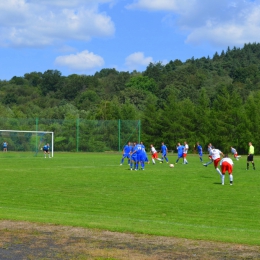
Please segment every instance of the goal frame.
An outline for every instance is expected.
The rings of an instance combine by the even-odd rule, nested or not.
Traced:
[[[0,129],[0,132],[13,132],[20,133],[18,132],[23,133],[32,133],[36,134],[37,137],[37,134],[51,134],[51,141],[52,139],[51,146],[51,157],[55,156],[54,155],[54,132],[48,131],[36,131],[20,130],[4,130]],[[36,145],[36,150],[37,148],[37,143]]]

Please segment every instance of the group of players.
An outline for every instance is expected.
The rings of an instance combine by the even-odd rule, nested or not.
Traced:
[[[146,161],[148,163],[150,162],[149,161],[145,148],[144,144],[142,142],[138,143],[133,143],[132,145],[129,141],[128,144],[124,146],[123,151],[123,155],[120,164],[121,165],[124,163],[124,159],[127,158],[128,162],[129,167],[130,165],[130,170],[139,170],[139,166],[141,170],[144,170]],[[161,163],[165,162],[163,161],[165,160],[167,164],[169,161],[167,156],[168,150],[167,146],[163,143],[162,144],[161,148],[162,158],[158,158],[158,153],[153,144],[150,145],[150,149],[152,157],[152,161],[154,165],[155,164],[155,160],[157,160]]]
[[[210,164],[213,163],[216,170],[220,176],[222,185],[224,185],[225,177],[225,173],[228,172],[230,181],[230,185],[233,185],[233,166],[234,164],[231,158],[228,157],[228,154],[225,154],[224,156],[223,152],[218,149],[216,149],[210,142],[208,146],[209,157],[210,161],[206,163],[202,164],[206,167]],[[237,153],[236,149],[232,147],[231,146],[231,151],[234,155],[234,158],[238,159],[240,157]],[[221,170],[218,168],[218,164],[220,164]],[[199,154],[200,158],[201,160],[201,154]],[[223,157],[221,160],[221,156]]]
[[[209,158],[210,160],[206,163],[202,164],[206,167],[210,164],[213,163],[216,170],[220,176],[221,180],[221,184],[224,185],[225,177],[225,173],[228,172],[230,181],[230,185],[233,185],[233,166],[234,164],[231,158],[228,157],[228,154],[223,154],[220,150],[215,148],[210,142],[208,148]],[[129,142],[123,149],[123,154],[120,165],[124,164],[124,159],[127,158],[128,160],[128,165],[130,166],[130,170],[138,170],[140,165],[140,170],[144,170],[146,162],[149,163],[148,157],[145,150],[145,147],[142,142],[138,143],[133,143],[133,145]],[[157,159],[161,164],[165,160],[167,164],[169,161],[167,156],[168,150],[167,146],[162,141],[161,149],[162,157],[160,158],[158,157],[158,153],[152,143],[150,146],[150,150],[152,157],[152,161],[154,165]],[[176,147],[178,156],[175,165],[179,162],[180,158],[183,158],[183,164],[188,164],[187,155],[189,148],[186,140],[182,146],[179,142]],[[247,171],[249,168],[249,162],[251,162],[254,170],[255,170],[255,165],[253,159],[254,152],[254,148],[251,142],[249,142],[249,150],[247,160]],[[203,157],[203,151],[202,147],[198,141],[196,146],[200,161],[203,162],[202,155]],[[231,152],[236,160],[239,160],[240,157],[234,147],[231,147]],[[219,164],[221,169],[217,168]],[[221,160],[221,156],[223,157]]]
[[[210,161],[206,163],[202,164],[206,167],[210,164],[213,163],[216,170],[219,174],[221,178],[221,182],[224,186],[225,174],[227,171],[229,174],[230,181],[230,185],[233,185],[233,166],[234,164],[231,158],[228,157],[228,154],[223,154],[220,150],[215,148],[211,143],[209,143],[208,148],[209,157]],[[251,161],[254,170],[255,170],[255,166],[253,158],[254,156],[254,147],[251,142],[248,143],[249,147],[247,159],[247,166],[246,170],[249,170],[249,164]],[[230,148],[231,150],[232,155],[233,154],[235,159],[238,160],[242,156],[239,156],[235,148],[231,146]],[[201,162],[202,162],[202,148],[198,142],[197,144],[197,148],[198,152]],[[221,170],[218,168],[218,164],[220,164]],[[221,160],[221,156],[223,157]]]

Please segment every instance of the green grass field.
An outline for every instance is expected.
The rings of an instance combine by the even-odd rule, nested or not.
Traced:
[[[146,166],[145,171],[130,171],[126,161],[123,166],[119,166],[121,157],[120,153],[55,153],[52,159],[44,159],[42,153],[35,157],[30,153],[19,153],[9,152],[0,154],[1,171],[0,192],[0,219],[26,221],[95,228],[123,232],[139,233],[197,239],[259,245],[260,229],[260,158],[255,156],[256,171],[255,172],[250,164],[250,170],[246,171],[246,156],[242,157],[239,162],[234,160],[234,185],[230,187],[228,174],[223,187],[220,183],[220,178],[212,164],[207,167],[202,166],[197,155],[188,155],[189,165],[183,165],[181,161],[171,169],[167,163]],[[169,154],[170,162],[175,162],[176,154]],[[204,161],[208,160],[207,155],[204,155]]]

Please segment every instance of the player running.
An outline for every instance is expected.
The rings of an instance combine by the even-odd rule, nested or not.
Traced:
[[[187,157],[187,155],[189,147],[186,141],[184,142],[183,155],[183,164],[188,164]]]
[[[213,148],[211,147],[213,147],[211,143],[209,143],[208,146],[208,150],[209,156],[208,156],[210,160],[210,161],[205,164],[202,165],[206,166],[212,163],[213,162],[211,154],[211,152]]]
[[[160,160],[162,159],[158,158],[158,154],[154,146],[153,145],[152,143],[150,146],[151,147],[150,152],[151,150],[152,160],[153,164],[155,164],[155,160],[157,160],[162,161]]]
[[[168,164],[169,161],[167,157],[168,149],[166,145],[165,145],[163,141],[161,147],[162,158],[161,159],[161,163],[162,163],[164,159],[165,159]]]
[[[224,155],[219,149],[215,149],[212,145],[211,149],[212,147],[210,154],[211,157],[214,164],[214,166],[216,170],[220,175],[222,178],[222,174],[219,168],[218,169],[218,164],[220,161],[221,154],[223,157]],[[208,165],[212,163],[213,162],[209,162],[204,164],[203,165],[207,167]]]
[[[203,162],[202,158],[203,154],[203,150],[202,147],[198,141],[197,143],[197,150],[200,160],[200,162]]]
[[[240,156],[239,156],[236,149],[231,146],[231,153],[235,156],[233,157],[237,160],[240,160],[238,158],[242,157]]]
[[[181,157],[182,158],[183,158],[183,154],[184,146],[182,146],[179,142],[177,145],[177,153],[178,157],[176,161],[176,165]]]

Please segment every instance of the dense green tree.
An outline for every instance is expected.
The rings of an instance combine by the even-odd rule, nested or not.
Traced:
[[[157,145],[158,146],[162,141],[162,133],[163,129],[162,129],[160,120],[162,111],[159,109],[157,109],[157,103],[158,99],[154,96],[150,95],[145,104],[145,108],[142,115],[142,127],[144,134],[142,135],[142,139],[144,143]]]
[[[142,91],[148,91],[154,93],[154,92],[157,93],[158,89],[157,85],[154,79],[147,76],[138,75],[133,77],[126,83],[126,87],[131,88],[133,88]]]
[[[32,73],[28,73],[24,74],[24,78],[26,79],[29,84],[30,85],[35,87],[40,85],[42,80],[42,73],[40,72],[30,72]]]
[[[61,88],[62,83],[62,79],[61,72],[60,72],[57,70],[48,70],[44,72],[42,76],[42,80],[40,84],[41,89],[43,94],[45,95],[49,92],[51,91],[55,92],[60,88]]]

